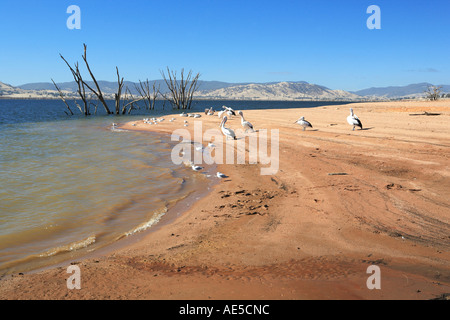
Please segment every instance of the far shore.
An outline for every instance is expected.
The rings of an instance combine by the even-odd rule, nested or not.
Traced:
[[[69,290],[66,285],[68,275],[65,265],[23,275],[14,274],[0,279],[0,300],[31,299],[100,299],[193,300],[201,299],[302,300],[316,299],[323,300],[345,299],[350,300],[447,299],[450,295],[450,168],[448,156],[450,152],[450,100],[420,101],[363,102],[304,109],[243,110],[245,118],[257,129],[279,130],[279,169],[274,175],[260,175],[263,164],[218,164],[216,169],[229,177],[218,180],[209,193],[193,202],[186,210],[180,209],[176,218],[128,245],[103,255],[72,261],[81,269],[81,290]],[[202,121],[202,130],[217,129],[221,120],[216,115],[197,118],[185,118],[174,112],[157,125],[149,125],[140,120],[119,124],[119,129],[153,131],[170,134],[176,129],[187,129],[192,135],[194,126],[183,127],[183,121]],[[381,289],[369,289],[370,266],[377,266],[381,272]],[[351,106],[363,124],[363,129],[353,131],[346,121]],[[314,127],[304,130],[293,122],[303,115]],[[240,128],[240,117],[232,117],[225,126],[235,129]]]

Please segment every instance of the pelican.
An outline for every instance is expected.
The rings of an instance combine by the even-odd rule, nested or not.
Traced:
[[[214,115],[214,111],[212,107],[211,107],[207,113],[207,115]]]
[[[244,119],[243,113],[242,111],[238,111],[238,113],[241,117],[241,124],[244,128],[246,133],[248,129],[251,129],[253,133],[254,131],[254,129],[252,124]]]
[[[359,118],[355,115],[354,116],[353,110],[354,109],[350,108],[350,114],[347,118],[347,122],[351,125],[353,126],[353,128],[352,130],[354,131],[356,126],[360,127],[361,130],[363,128],[362,125],[362,124]]]
[[[222,116],[226,111],[227,110],[223,110],[218,112],[218,117],[221,118],[222,118]]]
[[[195,118],[199,118],[202,116],[199,114],[194,114],[193,117]]]
[[[227,114],[231,117],[231,116],[235,116],[236,115],[235,111],[231,108],[230,107],[222,106],[222,108],[224,108]]]
[[[179,115],[182,117],[187,117],[188,115],[184,112],[183,112]]]
[[[235,134],[233,130],[228,128],[224,127],[226,120],[227,122],[227,118],[228,117],[224,116],[220,125],[222,133],[228,137],[226,138],[230,137],[234,139],[235,140],[237,140]]]
[[[216,176],[219,178],[226,178],[229,177],[224,174],[220,172],[217,172]]]
[[[303,127],[303,131],[305,131],[306,127],[311,127],[312,129],[312,127],[311,123],[306,120],[305,119],[303,116],[296,121],[293,123],[296,123]]]

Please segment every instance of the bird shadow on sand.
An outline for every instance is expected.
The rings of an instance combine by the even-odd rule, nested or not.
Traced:
[[[375,127],[370,127],[368,128],[367,128],[359,129],[364,131],[373,129]],[[358,129],[358,131],[359,131],[359,130]]]

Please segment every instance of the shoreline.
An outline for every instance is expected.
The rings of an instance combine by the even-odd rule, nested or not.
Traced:
[[[100,258],[83,260],[77,263],[82,271],[82,290],[67,290],[65,282],[68,276],[63,267],[45,270],[38,273],[0,279],[0,298],[7,299],[431,299],[450,291],[450,238],[444,238],[449,226],[448,177],[445,155],[450,148],[448,122],[450,115],[450,102],[430,103],[420,102],[379,102],[350,104],[368,129],[352,131],[345,122],[349,105],[326,106],[309,109],[276,109],[244,111],[246,118],[258,128],[280,128],[280,165],[278,173],[273,176],[260,176],[261,165],[218,165],[217,169],[231,177],[213,186],[208,194],[171,222],[146,235],[141,240]],[[382,290],[366,289],[367,267],[374,264],[382,269]],[[315,129],[303,131],[291,123],[303,114]],[[441,117],[408,117],[408,111],[442,111]],[[209,117],[202,115],[204,129],[218,127],[218,116]],[[149,128],[164,133],[170,133],[175,127],[166,122]],[[230,119],[226,125],[237,129],[240,120]],[[119,128],[134,130],[129,123]],[[337,172],[346,172],[343,176],[328,175]]]
[[[140,225],[137,225],[132,229],[117,238],[111,242],[103,243],[100,247],[93,249],[88,245],[80,248],[62,252],[53,256],[38,257],[39,253],[35,253],[21,259],[22,262],[18,261],[12,265],[1,270],[0,279],[16,274],[33,274],[58,267],[67,266],[77,261],[98,258],[106,255],[139,241],[149,233],[168,224],[194,203],[199,198],[203,197],[208,194],[216,182],[210,178],[204,178],[208,182],[203,186],[197,181],[195,187],[188,187],[183,196],[176,200],[166,200],[167,210],[155,223],[139,231],[139,226],[144,225],[149,221],[142,221]],[[167,138],[165,133],[151,132],[159,137]],[[49,251],[58,249],[59,247],[46,250]],[[214,170],[213,164],[209,169]],[[133,132],[138,130],[129,130]]]

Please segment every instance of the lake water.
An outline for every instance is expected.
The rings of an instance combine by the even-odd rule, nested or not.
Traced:
[[[133,115],[122,116],[104,115],[99,105],[98,115],[86,117],[82,115],[68,116],[64,113],[66,107],[60,100],[10,100],[0,99],[0,275],[15,272],[23,272],[100,249],[123,238],[154,226],[172,205],[208,184],[209,178],[182,165],[174,165],[170,159],[170,152],[173,145],[169,136],[149,133],[114,130],[110,124],[129,121],[172,113],[169,105],[165,104],[166,111],[161,110],[162,103],[158,102],[157,111],[147,112],[136,110]],[[210,107],[219,110],[223,104],[238,109],[295,108],[344,103],[321,102],[207,101],[194,102],[192,111],[202,111]]]

